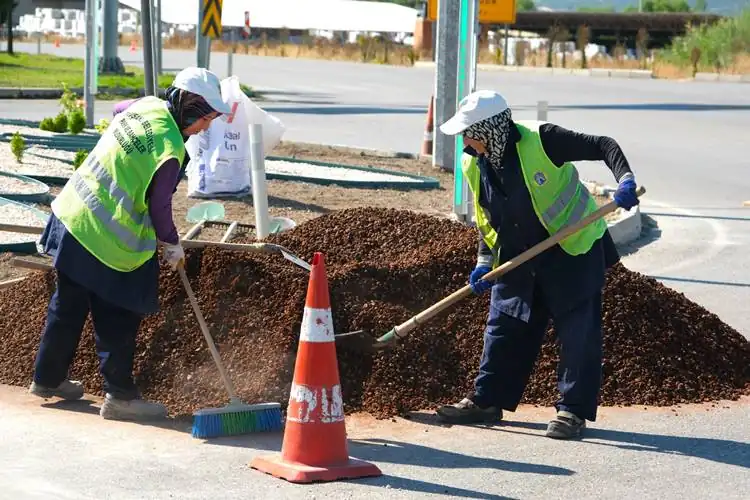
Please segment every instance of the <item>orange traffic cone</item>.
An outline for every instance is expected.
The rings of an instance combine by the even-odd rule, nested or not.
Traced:
[[[433,154],[434,119],[434,96],[432,96],[429,103],[427,119],[425,127],[424,136],[421,151],[421,156],[432,156]]]
[[[136,52],[137,49],[136,42],[135,40],[131,40],[130,48],[129,51],[132,52]]]
[[[59,48],[60,46],[60,41],[59,37],[55,39],[54,46],[55,48]]]
[[[262,472],[297,483],[356,478],[383,475],[378,467],[370,463],[349,457],[348,452],[341,387],[340,383],[324,257],[322,253],[316,253],[313,259],[302,323],[298,350],[289,401],[281,454],[257,457],[251,461],[250,466]]]

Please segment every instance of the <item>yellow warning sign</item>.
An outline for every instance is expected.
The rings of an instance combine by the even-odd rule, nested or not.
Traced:
[[[479,0],[479,22],[482,24],[512,24],[516,22],[516,0]],[[437,20],[438,14],[438,0],[428,0],[427,19],[433,21]]]
[[[222,30],[221,18],[222,16],[222,8],[223,0],[202,0],[203,4],[203,13],[201,25],[201,35],[216,39],[221,38]]]

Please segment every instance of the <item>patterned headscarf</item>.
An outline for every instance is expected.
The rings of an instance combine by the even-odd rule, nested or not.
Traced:
[[[205,100],[204,98],[194,93],[171,86],[165,90],[166,99],[169,105],[172,115],[181,131],[183,131],[199,119],[215,111]]]
[[[470,138],[481,142],[487,150],[486,155],[493,167],[500,168],[511,131],[511,110],[508,109],[498,114],[474,124],[465,131],[465,135]]]

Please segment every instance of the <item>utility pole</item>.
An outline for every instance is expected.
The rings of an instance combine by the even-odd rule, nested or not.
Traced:
[[[461,0],[441,0],[438,4],[436,62],[435,103],[435,118],[433,165],[447,171],[453,171],[455,162],[455,151],[453,138],[447,137],[439,131],[439,126],[449,119],[456,112],[457,71],[458,67],[457,50],[459,39],[459,27],[458,22]]]
[[[119,39],[118,11],[119,7],[118,0],[102,0],[103,5],[102,40],[102,56],[99,62],[99,71],[103,74],[122,74],[125,72],[123,63],[118,55]]]
[[[94,45],[95,41],[94,32],[96,28],[95,17],[96,6],[95,5],[96,0],[85,0],[85,29],[86,39],[84,65],[84,101],[86,124],[89,128],[93,126],[94,118],[94,96],[92,92],[93,82],[93,68],[99,65],[95,63],[95,49]]]
[[[210,57],[210,44],[211,40],[210,37],[202,35],[201,30],[204,14],[204,0],[193,0],[199,2],[199,13],[196,25],[196,66],[202,68],[209,69]]]
[[[155,64],[155,72],[157,83],[158,81],[158,76],[162,74],[163,70],[162,58],[163,56],[162,29],[162,23],[161,19],[162,9],[162,0],[153,0],[154,4],[154,40],[155,54],[154,58]]]
[[[151,0],[141,0],[141,21],[143,44],[144,68],[145,82],[144,91],[145,95],[156,95],[156,88],[154,74],[153,51],[153,41],[151,13]]]

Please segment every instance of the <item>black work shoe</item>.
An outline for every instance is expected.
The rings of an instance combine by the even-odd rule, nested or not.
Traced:
[[[581,437],[582,432],[586,425],[585,421],[570,412],[562,411],[558,411],[556,418],[549,422],[545,436],[556,439],[571,439]]]
[[[502,409],[493,406],[482,408],[475,404],[470,398],[466,398],[453,405],[448,405],[440,407],[436,412],[442,422],[453,424],[467,424],[482,423],[500,421],[502,418]]]

